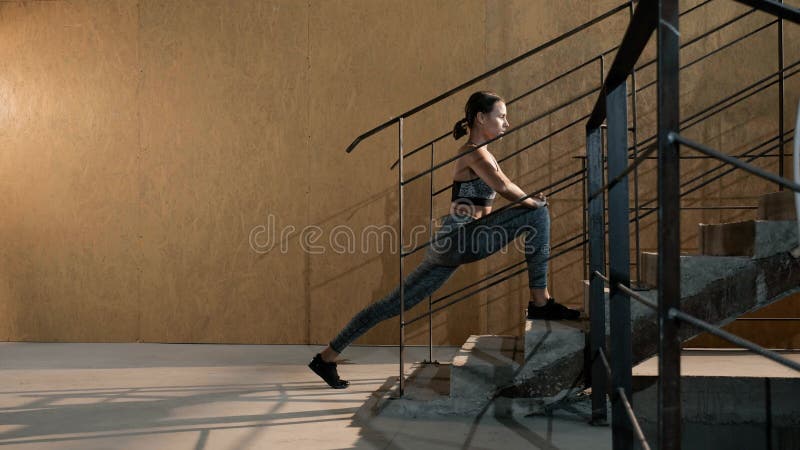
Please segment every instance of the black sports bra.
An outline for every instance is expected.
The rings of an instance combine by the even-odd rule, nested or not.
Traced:
[[[461,181],[453,181],[451,200],[454,202],[463,203],[479,206],[491,206],[493,200],[496,196],[496,192],[480,178],[476,178],[471,180]]]

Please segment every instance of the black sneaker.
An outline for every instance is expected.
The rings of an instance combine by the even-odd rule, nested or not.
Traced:
[[[308,366],[311,370],[323,379],[331,388],[338,389],[343,389],[349,386],[349,382],[348,381],[340,379],[337,372],[337,364],[334,362],[327,362],[322,359],[320,354],[318,353],[311,361]]]
[[[561,304],[555,302],[554,298],[550,298],[544,306],[536,306],[531,300],[529,303],[527,313],[527,318],[530,319],[555,320],[578,320],[580,316],[580,312],[577,310],[571,309]]]

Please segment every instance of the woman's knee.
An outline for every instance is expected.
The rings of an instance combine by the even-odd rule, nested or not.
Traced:
[[[525,212],[523,213],[525,218],[524,222],[527,226],[535,228],[546,227],[548,230],[550,226],[550,217],[548,208],[545,206],[540,208],[532,209],[527,208]]]

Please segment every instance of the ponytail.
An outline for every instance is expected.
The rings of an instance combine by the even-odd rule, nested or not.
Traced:
[[[467,129],[468,123],[466,118],[456,122],[456,123],[453,129],[452,135],[455,140],[457,140],[467,134]]]

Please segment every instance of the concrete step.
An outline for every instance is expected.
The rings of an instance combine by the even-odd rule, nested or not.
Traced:
[[[652,289],[657,287],[658,271],[658,252],[641,252],[639,261],[642,266],[642,280],[639,280],[641,285],[648,287]],[[685,265],[684,261],[693,256],[697,256],[699,255],[681,254],[681,265]]]
[[[529,321],[523,337],[505,336],[471,336],[454,358],[449,373],[449,396],[435,389],[419,389],[405,398],[388,404],[387,408],[406,416],[446,415],[523,414],[527,411],[540,411],[570,397],[583,386],[582,371],[585,358],[587,320],[572,322]],[[681,310],[715,325],[722,326],[745,314],[800,291],[800,261],[788,253],[797,243],[795,230],[792,240],[782,222],[761,222],[768,225],[755,225],[755,229],[764,231],[764,239],[770,245],[762,258],[730,256],[686,255],[681,258]],[[657,353],[658,327],[656,312],[631,299],[631,322],[633,362],[638,363]],[[683,325],[679,331],[680,340],[685,341],[699,334],[701,330]],[[657,290],[646,290],[639,293],[654,303],[657,299]],[[411,377],[417,380],[435,380],[439,375]],[[644,258],[658,258],[653,254]]]
[[[790,251],[798,245],[796,221],[752,220],[748,221],[717,224],[699,224],[698,241],[698,246],[700,254],[712,256],[747,256],[755,259],[764,258],[783,251]]]
[[[500,387],[499,394],[509,397],[546,397],[562,395],[576,386],[580,386],[584,361],[584,352],[589,324],[588,320],[564,321],[531,320],[527,319],[524,339],[525,355],[524,361],[514,378],[513,386]]]
[[[794,192],[787,190],[763,195],[759,200],[757,214],[757,220],[763,220],[786,221],[796,221],[797,219]]]
[[[452,398],[473,398],[481,401],[491,399],[499,387],[510,385],[524,360],[522,339],[515,336],[491,335],[472,335],[465,343],[453,359],[451,371],[450,392]]]
[[[587,321],[561,321],[527,320],[524,339],[511,336],[478,335],[470,337],[453,360],[450,389],[451,397],[455,399],[477,398],[490,399],[497,395],[512,397],[545,397],[557,395],[574,386],[580,379],[584,361],[583,353],[586,342],[586,330],[588,325]]]

